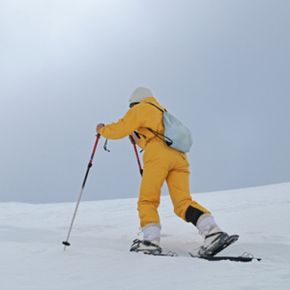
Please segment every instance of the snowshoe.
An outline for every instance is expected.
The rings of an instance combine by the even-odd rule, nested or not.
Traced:
[[[221,251],[233,243],[238,240],[239,236],[237,235],[233,235],[229,236],[227,233],[223,232],[218,232],[207,235],[205,238],[204,245],[199,249],[198,254],[201,256],[214,256]]]
[[[162,251],[161,247],[160,247],[156,244],[150,241],[144,240],[135,239],[132,244],[130,250],[132,252],[141,252],[145,254],[154,255],[161,255]]]

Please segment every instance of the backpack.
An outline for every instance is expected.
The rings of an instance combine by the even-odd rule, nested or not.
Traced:
[[[164,135],[150,128],[148,128],[152,133],[161,139],[170,147],[177,150],[185,153],[189,152],[192,145],[192,135],[189,129],[182,124],[179,120],[165,109],[163,110],[155,104],[148,102],[145,103],[152,105],[163,113],[163,117]]]

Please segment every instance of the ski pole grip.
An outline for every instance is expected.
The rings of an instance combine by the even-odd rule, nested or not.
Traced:
[[[129,138],[131,142],[133,145],[136,144],[136,143],[133,137],[131,136],[133,135],[129,135]]]
[[[93,164],[92,163],[96,150],[97,146],[99,142],[101,135],[98,133],[96,136],[96,140],[94,145],[91,157],[89,163]]]

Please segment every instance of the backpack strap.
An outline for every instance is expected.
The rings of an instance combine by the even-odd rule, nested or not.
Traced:
[[[150,128],[146,128],[158,138],[163,141],[169,146],[171,146],[173,143],[173,141],[168,137]]]
[[[168,137],[150,128],[146,128],[157,137],[163,141],[169,146],[171,146],[173,143],[173,141]],[[158,106],[150,102],[144,102],[153,106],[163,113],[168,111],[165,109],[163,110]]]
[[[163,113],[167,111],[166,109],[163,110],[158,106],[150,102],[144,102],[153,106]]]

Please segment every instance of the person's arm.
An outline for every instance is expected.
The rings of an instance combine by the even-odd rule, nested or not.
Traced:
[[[127,112],[123,118],[122,118],[117,122],[106,125],[98,129],[98,133],[99,133],[104,137],[108,139],[120,139],[125,137],[129,135],[133,132],[140,127],[141,123],[138,117],[138,111],[136,107],[138,106],[132,108]]]

